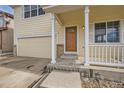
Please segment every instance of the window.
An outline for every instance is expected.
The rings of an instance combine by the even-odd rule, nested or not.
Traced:
[[[119,21],[115,21],[113,22],[108,22],[107,25],[107,41],[110,42],[119,42],[119,29],[120,25]]]
[[[0,27],[4,26],[3,25],[3,17],[0,17]]]
[[[96,24],[95,25],[95,42],[106,42],[106,23],[98,23]]]
[[[36,16],[37,16],[37,5],[31,5],[31,17]]]
[[[119,42],[119,33],[120,29],[119,31],[120,26],[120,22],[118,21],[113,21],[111,22],[96,23],[95,26],[95,42],[97,43],[112,42]]]
[[[24,5],[24,18],[26,18],[30,17],[30,5]]]
[[[45,14],[45,10],[44,12],[42,8],[39,4],[38,6],[38,12],[39,10],[38,14],[40,15]]]
[[[5,27],[6,25],[6,21],[5,21],[3,16],[0,16],[0,27]]]
[[[24,18],[27,18],[36,16],[45,14],[45,13],[40,5],[24,5]]]

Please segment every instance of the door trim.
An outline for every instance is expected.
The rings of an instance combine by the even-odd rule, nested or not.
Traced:
[[[77,25],[67,25],[69,26],[64,26],[64,54],[79,54],[79,26]],[[76,26],[77,28],[77,51],[75,52],[67,52],[66,49],[66,27],[73,27],[71,26]]]

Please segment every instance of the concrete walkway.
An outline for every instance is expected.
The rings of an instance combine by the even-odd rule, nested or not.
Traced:
[[[1,67],[0,68],[0,88],[25,88],[29,86],[31,84],[40,77],[38,76],[40,75],[32,74],[34,73],[29,73],[21,71],[16,71],[12,69]]]
[[[81,84],[80,75],[78,72],[69,72],[65,71],[67,72],[63,71],[52,71],[49,75],[42,83],[40,86],[40,87],[55,88],[81,88]]]
[[[34,82],[37,80],[38,80],[42,73],[44,68],[50,61],[49,59],[36,58],[26,57],[2,57],[4,58],[0,58],[0,87],[7,88],[9,87],[14,88],[18,87],[19,88],[25,88],[29,86]]]

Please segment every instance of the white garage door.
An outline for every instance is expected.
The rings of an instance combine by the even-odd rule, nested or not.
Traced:
[[[47,58],[51,58],[51,37],[40,37],[38,38],[31,38],[23,39],[19,39],[18,46],[18,55],[21,56],[34,57]]]

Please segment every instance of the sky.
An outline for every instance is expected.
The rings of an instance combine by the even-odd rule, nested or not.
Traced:
[[[4,11],[11,14],[14,14],[14,10],[8,5],[0,5],[0,10]]]

